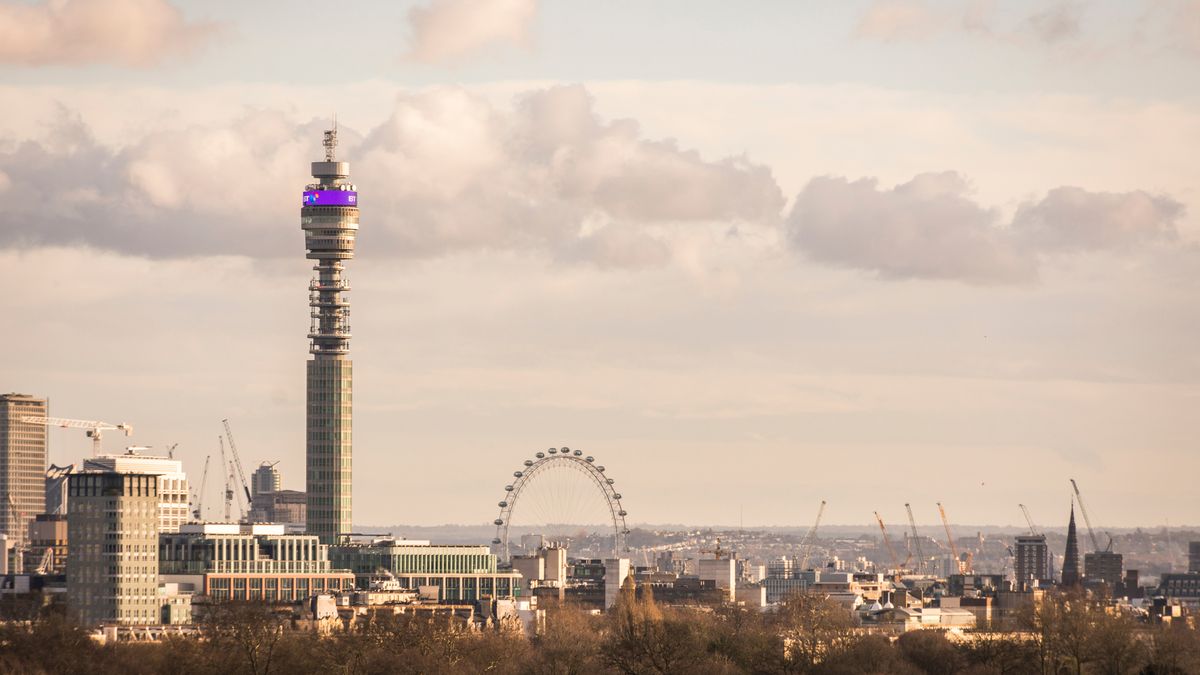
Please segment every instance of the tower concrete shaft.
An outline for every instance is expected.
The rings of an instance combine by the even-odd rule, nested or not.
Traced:
[[[315,260],[315,275],[309,286],[311,325],[308,337],[310,357],[307,363],[306,483],[307,489],[307,529],[324,543],[332,544],[351,532],[352,512],[352,363],[349,357],[349,299],[343,294],[351,289],[343,274],[343,262],[352,258],[359,217],[356,187],[349,182],[349,163],[336,161],[337,128],[325,132],[325,161],[312,162],[312,175],[316,182],[306,186],[301,214],[308,259]]]

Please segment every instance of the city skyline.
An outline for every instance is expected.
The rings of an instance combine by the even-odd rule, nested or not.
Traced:
[[[14,114],[0,122],[0,190],[13,207],[0,218],[0,280],[23,290],[0,299],[0,309],[23,322],[22,348],[0,355],[5,389],[53,399],[55,416],[133,423],[135,437],[106,436],[106,448],[174,444],[193,483],[229,417],[247,468],[278,459],[284,488],[300,488],[305,471],[304,290],[312,273],[296,230],[297,194],[333,111],[368,212],[355,259],[355,525],[489,523],[507,477],[535,452],[566,444],[606,462],[635,523],[806,525],[825,498],[827,523],[869,523],[874,509],[898,524],[904,502],[914,502],[921,525],[938,523],[932,503],[944,501],[955,523],[1020,524],[1019,503],[1028,504],[1044,527],[1058,529],[1077,478],[1098,527],[1196,525],[1193,404],[1200,393],[1197,187],[1200,104],[1195,93],[1200,40],[1180,29],[1194,3],[981,3],[857,2],[824,13],[774,3],[735,17],[719,2],[600,10],[581,3],[491,2],[365,3],[347,11],[357,30],[258,6],[146,0],[131,11],[175,41],[114,50],[98,27],[72,51],[22,40],[0,50],[0,99]],[[76,463],[91,452],[81,431],[51,429],[50,463]],[[344,62],[296,66],[303,43],[346,44]],[[731,26],[720,59],[686,38]],[[577,46],[561,37],[573,21],[594,27]],[[972,57],[943,63],[948,48]]]

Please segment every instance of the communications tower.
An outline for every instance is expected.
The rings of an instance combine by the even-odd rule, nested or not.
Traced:
[[[322,543],[333,544],[351,532],[352,496],[352,363],[349,357],[349,299],[343,294],[351,288],[343,275],[343,262],[352,258],[359,217],[356,187],[349,182],[349,163],[336,160],[337,133],[336,124],[324,134],[325,159],[312,163],[313,182],[305,187],[301,212],[301,225],[304,232],[308,259],[316,261],[309,289],[311,324],[308,336],[310,357],[307,363],[306,451],[307,527],[308,533],[317,535]]]

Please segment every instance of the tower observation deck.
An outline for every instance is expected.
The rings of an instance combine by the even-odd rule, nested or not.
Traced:
[[[359,218],[356,187],[349,182],[349,163],[336,160],[337,125],[324,135],[325,160],[312,163],[313,182],[305,187],[301,211],[301,226],[304,232],[308,259],[316,261],[309,291],[311,324],[308,336],[310,357],[307,364],[306,447],[307,530],[323,543],[332,544],[351,531],[352,495],[352,363],[349,357],[350,324],[349,299],[342,294],[351,289],[343,274],[345,261],[353,257]]]

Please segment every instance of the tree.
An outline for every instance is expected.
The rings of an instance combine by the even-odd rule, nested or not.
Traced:
[[[846,608],[830,600],[828,596],[812,593],[801,592],[789,595],[773,613],[773,623],[782,639],[786,667],[789,672],[809,672],[829,653],[854,636],[855,622]]]
[[[533,657],[528,670],[533,675],[584,675],[601,671],[605,667],[600,663],[602,619],[570,606],[559,606],[547,612],[544,632],[532,639]]]
[[[956,646],[948,640],[944,632],[939,630],[916,630],[902,634],[897,643],[899,651],[907,661],[929,675],[951,675],[965,668],[965,659]]]
[[[259,602],[219,602],[209,607],[201,624],[202,632],[219,656],[224,655],[228,657],[231,666],[237,670],[255,675],[265,675],[270,674],[276,647],[284,633],[283,621],[270,606]]]
[[[697,623],[677,612],[665,612],[656,605],[649,587],[643,589],[642,597],[638,598],[631,578],[627,578],[616,604],[609,613],[607,625],[608,633],[603,643],[602,654],[609,665],[628,675],[640,675],[644,673],[672,673],[695,672],[706,659],[705,646],[697,631]]]

